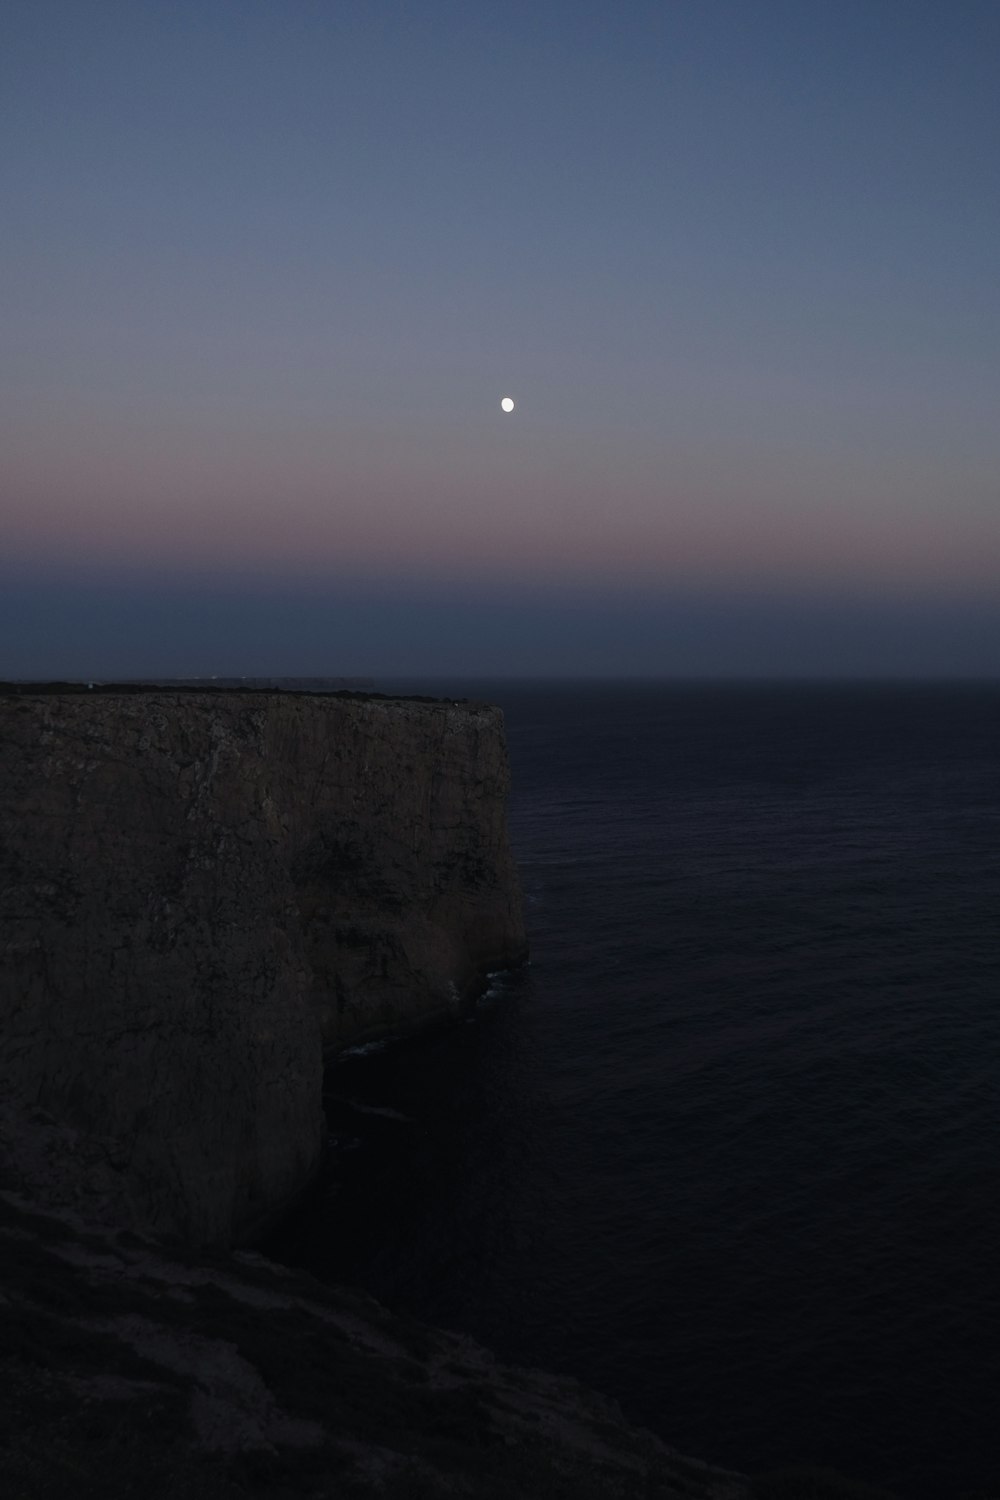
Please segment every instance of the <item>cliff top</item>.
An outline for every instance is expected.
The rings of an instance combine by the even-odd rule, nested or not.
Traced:
[[[329,697],[345,700],[363,700],[409,702],[466,707],[473,711],[484,706],[481,702],[464,698],[451,699],[419,694],[385,693],[363,688],[304,686],[311,681],[322,684],[326,679],[287,678],[283,680],[287,685],[279,686],[276,679],[201,679],[179,680],[162,679],[147,681],[0,681],[0,696],[78,695],[191,694],[231,695],[236,694]]]

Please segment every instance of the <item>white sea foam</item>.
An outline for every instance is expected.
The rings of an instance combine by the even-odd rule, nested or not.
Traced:
[[[357,1113],[382,1117],[405,1123],[414,1123],[412,1117],[390,1107],[384,1107],[360,1103],[353,1099],[334,1095],[332,1099],[334,1103]]]
[[[388,1039],[384,1038],[344,1049],[340,1054],[340,1058],[363,1056],[383,1050],[388,1044]]]

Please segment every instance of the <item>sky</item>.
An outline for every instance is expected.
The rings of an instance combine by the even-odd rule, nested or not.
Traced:
[[[992,0],[413,0],[5,0],[0,30],[0,676],[309,675],[1000,676],[1000,7]]]

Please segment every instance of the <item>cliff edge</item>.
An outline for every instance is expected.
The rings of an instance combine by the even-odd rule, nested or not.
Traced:
[[[82,1225],[0,1191],[0,1252],[4,1261],[4,1294],[0,1299],[0,1467],[10,1495],[37,1500],[399,1500],[750,1500],[751,1487],[742,1476],[681,1456],[649,1433],[628,1426],[617,1406],[570,1379],[506,1366],[465,1337],[436,1330],[387,1311],[363,1293],[324,1285],[252,1253],[169,1250],[157,1241]]]
[[[323,1053],[446,1015],[475,990],[486,970],[519,961],[526,953],[520,894],[504,828],[508,772],[501,713],[493,707],[370,697],[263,692],[49,691],[20,688],[0,693],[0,1184],[93,1220],[203,1246],[243,1243],[272,1221],[317,1170],[324,1142],[321,1096]]]

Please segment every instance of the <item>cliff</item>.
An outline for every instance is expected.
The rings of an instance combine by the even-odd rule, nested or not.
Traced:
[[[321,1159],[323,1051],[450,1014],[489,968],[524,956],[520,899],[503,823],[507,770],[500,714],[489,707],[341,695],[129,690],[0,690],[0,1471],[17,1494],[37,1500],[210,1500],[444,1500],[455,1495],[493,1500],[797,1500],[879,1496],[821,1475],[759,1483],[680,1455],[572,1379],[506,1367],[469,1340],[393,1315],[367,1297],[226,1247],[254,1235],[303,1186]]]
[[[739,1476],[680,1456],[651,1434],[628,1426],[617,1406],[568,1378],[504,1366],[471,1341],[391,1314],[363,1293],[323,1285],[254,1254],[185,1253],[135,1236],[73,1224],[66,1216],[40,1212],[0,1191],[0,1249],[5,1266],[0,1311],[0,1468],[11,1494],[38,1500],[234,1500],[428,1500],[611,1500],[750,1500],[750,1485]]]
[[[323,1052],[452,1013],[489,969],[518,961],[525,950],[519,891],[504,827],[508,772],[500,712],[490,707],[343,695],[106,689],[61,692],[10,688],[0,695],[0,1021],[0,1166],[3,1183],[50,1205],[75,1208],[87,1218],[204,1245],[243,1242],[275,1217],[317,1169],[324,1143],[321,1093]]]

